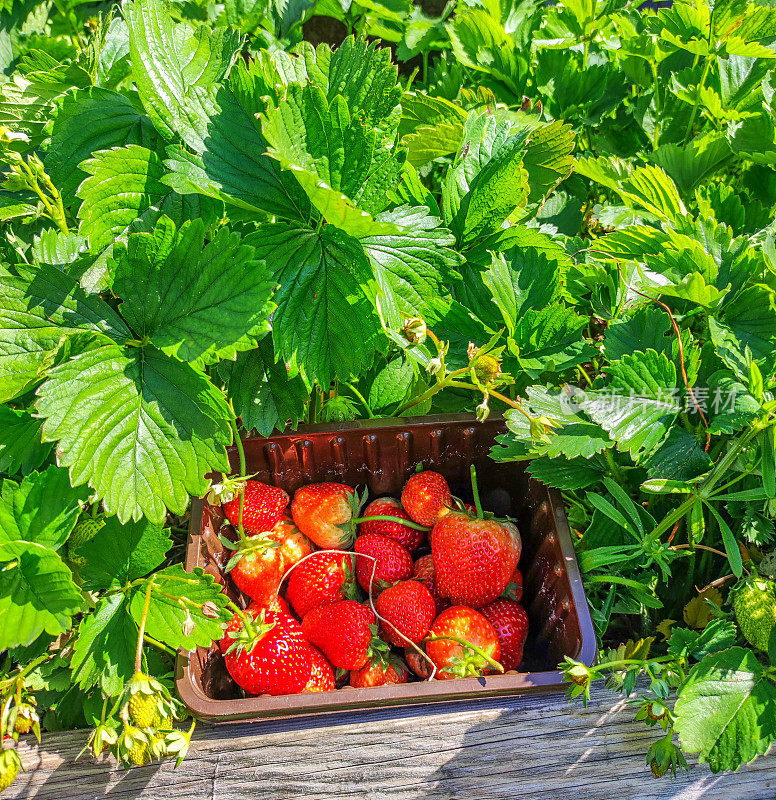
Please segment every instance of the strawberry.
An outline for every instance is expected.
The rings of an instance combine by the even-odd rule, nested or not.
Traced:
[[[416,549],[423,543],[425,536],[424,532],[398,522],[386,520],[367,520],[361,524],[360,531],[362,535],[376,533],[394,540],[411,552]],[[378,516],[388,516],[396,518],[410,520],[410,517],[397,500],[388,497],[374,500],[363,511],[363,517]]]
[[[452,504],[452,495],[448,484],[444,477],[437,472],[427,470],[414,474],[407,482],[401,496],[401,503],[413,521],[422,525],[433,526],[439,518],[446,514]]]
[[[401,659],[391,654],[387,661],[381,658],[373,658],[362,668],[350,672],[349,682],[351,687],[362,688],[367,688],[408,682],[408,669]]]
[[[519,567],[516,567],[504,591],[500,596],[518,603],[522,599],[523,593],[523,576]]]
[[[363,500],[350,486],[337,483],[319,483],[305,486],[299,489],[294,496],[291,508],[294,521],[300,531],[322,549],[347,549],[353,541],[355,534],[356,519]]]
[[[370,584],[374,592],[411,576],[413,571],[413,562],[409,551],[392,539],[386,537],[376,533],[367,533],[358,537],[354,544],[354,551],[361,556],[356,558],[356,573],[359,584],[366,591],[370,591]]]
[[[331,691],[335,689],[335,679],[333,669],[321,651],[311,645],[309,645],[312,656],[312,671],[309,679],[303,691],[305,693],[315,693]]]
[[[104,516],[90,517],[86,516],[81,518],[72,531],[67,541],[66,551],[68,560],[77,566],[84,566],[86,562],[85,558],[77,554],[77,549],[91,540],[102,528],[106,524],[106,520]]]
[[[411,671],[417,676],[426,681],[431,676],[431,665],[427,659],[422,656],[413,648],[407,647],[404,651],[404,657],[407,664]]]
[[[745,638],[754,648],[767,652],[772,631],[776,625],[776,584],[772,581],[753,575],[746,578],[734,588],[732,593],[733,601],[733,607],[737,621]]]
[[[296,613],[302,618],[314,608],[330,604],[340,600],[353,599],[356,594],[354,575],[354,562],[355,556],[351,553],[320,552],[315,554],[294,568],[290,575],[287,587],[286,596]]]
[[[369,608],[351,600],[341,600],[327,606],[315,608],[306,614],[302,622],[303,631],[309,643],[319,648],[333,666],[348,670],[358,669],[364,666],[370,658],[388,650],[387,645],[376,636],[375,616]]]
[[[524,608],[517,603],[506,599],[498,599],[480,609],[480,613],[490,622],[496,632],[499,642],[501,655],[499,660],[505,671],[518,669],[523,659],[523,648],[528,634],[528,617]]]
[[[280,488],[272,486],[253,480],[246,480],[244,487],[243,516],[242,520],[245,531],[255,534],[271,530],[284,514],[289,502],[289,495]],[[231,524],[236,528],[239,523],[239,512],[241,488],[238,488],[237,493],[230,499],[222,504],[225,515]],[[241,483],[238,478],[237,485]]]
[[[479,612],[469,607],[458,605],[445,610],[433,623],[426,644],[426,652],[437,667],[436,677],[440,679],[449,679],[459,677],[479,676],[499,668],[500,646],[496,631],[488,620]]]
[[[279,543],[279,552],[283,560],[283,568],[286,570],[314,551],[314,547],[307,537],[302,534],[290,518],[286,516],[275,524],[271,531],[266,533],[266,538]]]
[[[381,635],[389,643],[400,646],[408,645],[407,639],[414,643],[419,643],[427,634],[436,614],[434,599],[428,589],[420,582],[413,580],[407,580],[398,583],[384,590],[376,599],[375,607],[381,619]]]
[[[289,615],[270,608],[260,609],[252,607],[245,612],[235,615],[227,627],[220,644],[228,671],[237,684],[247,692],[257,695],[264,694],[277,695],[299,693],[305,688],[312,672],[313,657],[300,625]]]
[[[429,591],[435,602],[436,610],[436,616],[451,605],[450,601],[446,598],[442,598],[437,588],[433,557],[430,553],[419,558],[414,564],[413,579],[423,584]]]
[[[284,569],[284,560],[277,542],[265,537],[254,536],[230,545],[235,548],[235,553],[228,563],[226,569],[237,587],[260,606],[268,605],[277,595]],[[228,540],[222,539],[226,546]]]
[[[20,770],[23,769],[20,757],[15,749],[9,748],[10,749],[0,750],[0,792],[9,787],[15,780]]]
[[[450,512],[435,525],[431,536],[433,560],[436,571],[437,588],[442,596],[450,598],[454,604],[478,608],[496,599],[505,589],[518,563],[521,548],[519,532],[512,523],[488,519],[479,519],[462,512]]]

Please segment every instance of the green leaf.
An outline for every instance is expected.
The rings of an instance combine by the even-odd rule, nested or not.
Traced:
[[[82,610],[85,603],[80,591],[74,582],[70,571],[54,551],[38,544],[26,543],[23,547],[13,544],[1,543],[0,548],[0,617],[3,621],[0,627],[0,650],[31,644],[43,631],[55,637],[70,627],[72,616]]]
[[[573,167],[574,136],[571,127],[559,121],[555,121],[545,126],[535,129],[529,137],[523,160],[523,168],[527,171],[530,190],[528,203],[540,203],[555,189],[557,185],[571,174]]]
[[[708,407],[709,425],[709,433],[718,434],[722,433],[731,434],[748,426],[757,416],[760,411],[760,404],[749,394],[745,385],[735,378],[730,371],[723,369],[712,373],[708,379],[709,401]],[[715,328],[712,326],[712,339],[715,335]],[[714,322],[712,317],[709,321],[711,327]]]
[[[548,486],[566,491],[573,491],[586,488],[600,481],[606,471],[606,466],[599,459],[578,457],[572,459],[552,458],[548,456],[542,456],[531,461],[526,468],[528,473],[535,479]]]
[[[391,408],[407,399],[415,379],[415,374],[411,362],[398,355],[386,364],[377,374],[372,382],[367,399],[370,407],[375,414],[388,413]]]
[[[179,223],[185,219],[203,217],[209,223],[215,219],[215,206],[209,201],[185,198],[171,191],[170,187],[161,182],[166,170],[157,154],[141,146],[134,144],[99,152],[82,163],[80,168],[89,174],[76,192],[83,201],[79,211],[81,222],[79,233],[88,237],[92,251],[104,250],[129,231],[150,229],[161,215],[166,214]]]
[[[560,281],[564,273],[560,262],[538,248],[527,247],[523,248],[511,248],[507,253],[499,254],[494,253],[490,267],[483,275],[483,281],[490,290],[506,324],[509,334],[514,336],[516,327],[523,316],[529,310],[540,310],[549,305],[559,294]]]
[[[678,426],[674,426],[660,445],[643,460],[641,465],[646,468],[650,478],[661,478],[679,481],[688,481],[695,480],[709,471],[713,465],[712,460],[699,444],[698,440],[684,429]]]
[[[88,176],[78,166],[98,151],[132,144],[154,149],[156,134],[149,120],[142,115],[127,96],[113,91],[95,87],[66,94],[55,118],[51,141],[45,160],[46,168],[54,183],[61,191],[66,205],[73,204],[78,186]]]
[[[527,308],[517,322],[514,333],[514,340],[509,341],[509,349],[518,358],[520,365],[532,379],[536,379],[544,372],[551,371],[558,372],[586,361],[594,355],[596,351],[583,339],[583,332],[587,326],[588,320],[569,309],[559,305],[553,305],[539,311]]]
[[[403,206],[377,216],[378,221],[395,225],[398,232],[391,234],[371,235],[360,239],[364,250],[371,263],[379,286],[378,307],[385,324],[397,328],[402,326],[406,318],[429,313],[428,300],[448,295],[450,286],[460,278],[457,270],[463,265],[463,257],[454,249],[455,239],[448,229],[441,226],[440,220],[430,215],[426,207]]]
[[[232,612],[227,609],[229,599],[212,575],[205,574],[200,567],[188,574],[181,565],[174,565],[156,573],[149,579],[154,581],[146,624],[146,634],[172,647],[193,650],[197,647],[207,647],[222,636],[225,623],[231,618]],[[142,616],[145,597],[145,586],[133,594],[130,605],[132,615],[138,624]],[[206,603],[212,603],[217,608],[218,618],[212,619],[203,613],[202,606]],[[194,623],[193,631],[188,635],[184,633],[184,623],[188,618]]]
[[[667,336],[671,330],[670,319],[667,314],[651,305],[634,310],[625,320],[616,321],[608,326],[604,338],[605,353],[609,361],[615,361],[638,350],[652,350],[669,355],[672,340]]]
[[[471,114],[466,125],[463,144],[442,183],[442,196],[445,216],[457,238],[464,245],[499,229],[504,221],[517,207],[525,204],[528,188],[523,167],[523,158],[529,133],[528,127],[512,134],[510,124],[487,112]]]
[[[51,444],[41,442],[42,422],[34,417],[27,411],[14,409],[2,404],[0,408],[0,471],[12,475],[18,472],[26,474],[39,467],[47,458],[51,450]]]
[[[616,441],[620,450],[627,450],[635,456],[650,452],[663,440],[682,406],[678,399],[676,370],[674,364],[663,354],[649,350],[624,356],[619,360],[611,363],[607,370],[610,376],[609,386],[606,390],[591,391],[581,405],[587,414],[604,428]]]
[[[746,289],[725,305],[722,320],[739,343],[742,350],[747,346],[751,349],[754,359],[769,370],[776,367],[776,292],[761,283]]]
[[[223,358],[233,358],[237,352],[250,349],[269,328],[268,318],[273,308],[269,300],[273,287],[271,276],[265,264],[256,258],[253,248],[243,243],[239,235],[222,226],[205,246],[205,228],[200,220],[187,222],[178,230],[169,218],[162,217],[152,232],[130,235],[126,247],[115,248],[114,290],[122,299],[121,312],[139,338],[150,337],[150,341],[164,352],[185,361],[211,363]]]
[[[57,466],[51,466],[42,473],[33,472],[18,484],[8,478],[3,481],[0,496],[0,544],[5,545],[6,552],[13,552],[16,542],[23,551],[25,542],[33,542],[56,551],[64,543],[75,525],[81,510],[81,501],[87,500],[88,492],[71,487],[67,471]]]
[[[246,430],[256,430],[260,436],[269,436],[275,430],[283,431],[289,421],[293,429],[303,419],[310,394],[301,376],[289,376],[286,364],[282,361],[276,362],[271,337],[267,336],[260,341],[255,349],[238,354],[235,361],[220,362],[219,372],[227,383],[227,392]]]
[[[674,709],[676,729],[683,747],[687,752],[698,753],[700,761],[708,764],[714,773],[727,769],[733,770],[766,752],[776,737],[776,687],[771,683],[753,651],[736,646],[703,659],[691,669],[677,699]]]
[[[99,600],[94,611],[81,621],[73,648],[71,664],[73,681],[83,689],[89,689],[97,685],[108,697],[114,697],[123,691],[125,684],[133,675],[138,632],[137,626],[129,613],[127,598],[122,594],[112,594]]]
[[[277,159],[283,168],[291,170],[315,207],[328,222],[355,236],[395,232],[396,228],[388,223],[376,223],[372,215],[384,209],[388,201],[388,193],[398,185],[403,156],[382,146],[376,130],[368,127],[360,115],[351,115],[346,100],[339,94],[328,100],[323,90],[315,86],[290,84],[286,98],[275,108],[268,109],[262,117],[262,131],[270,146],[268,154]]]
[[[66,337],[76,333],[99,334],[122,341],[132,334],[118,315],[101,298],[85,293],[73,278],[54,267],[46,266],[35,268],[20,264],[14,267],[0,266],[0,400],[5,401],[13,398],[33,385],[40,379]]]
[[[155,127],[168,139],[178,135],[199,152],[204,152],[209,118],[215,110],[214,93],[227,74],[239,50],[239,32],[220,26],[210,31],[205,24],[193,31],[187,24],[176,24],[161,0],[141,0],[124,8],[130,35],[130,52],[133,76],[142,102]]]
[[[80,571],[84,587],[91,591],[99,591],[112,587],[122,587],[126,583],[143,577],[162,563],[172,544],[169,530],[144,520],[122,524],[117,517],[109,517],[95,536],[76,550],[87,561]]]
[[[169,358],[151,346],[122,349],[115,345],[105,345],[80,355],[56,367],[38,393],[38,411],[45,417],[44,436],[47,441],[58,441],[59,463],[69,468],[73,484],[89,483],[109,514],[117,514],[122,522],[142,516],[160,524],[168,509],[181,514],[188,505],[189,495],[204,496],[210,485],[205,475],[212,470],[229,471],[224,447],[232,441],[228,420],[231,414],[221,393],[201,374],[188,365]]]
[[[295,369],[301,368],[309,380],[326,387],[333,377],[349,378],[362,372],[371,363],[380,326],[369,296],[373,293],[374,279],[367,259],[359,242],[337,228],[327,225],[318,232],[289,223],[278,223],[262,227],[247,239],[275,271],[275,279],[279,286],[274,299],[278,307],[273,318],[273,334],[276,352]]]
[[[743,572],[742,555],[737,541],[732,531],[727,523],[713,504],[707,503],[709,509],[718,522],[725,550],[731,569],[735,576],[740,578]]]

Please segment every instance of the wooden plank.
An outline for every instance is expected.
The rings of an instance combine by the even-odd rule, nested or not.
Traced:
[[[73,761],[86,739],[83,731],[47,735],[42,749],[24,744],[19,749],[27,770],[1,798],[49,800],[87,800],[106,797],[117,800],[228,800],[304,798],[308,800],[407,798],[442,800],[560,800],[567,797],[589,800],[773,800],[776,796],[776,755],[772,754],[733,774],[712,776],[707,767],[693,763],[690,771],[675,779],[655,780],[644,764],[645,749],[661,735],[632,720],[633,710],[605,690],[599,690],[587,710],[556,695],[408,709],[394,709],[341,716],[198,727],[189,756],[177,771],[168,763],[123,771],[108,763],[97,763],[88,757]]]

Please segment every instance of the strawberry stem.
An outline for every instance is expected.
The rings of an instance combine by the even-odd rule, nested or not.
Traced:
[[[146,620],[149,612],[152,593],[154,586],[154,580],[152,577],[149,581],[146,589],[143,609],[138,631],[138,637],[135,661],[135,673],[141,672],[142,664],[142,654],[145,635]]]
[[[426,526],[421,525],[410,520],[405,519],[388,515],[369,515],[369,516],[352,519],[351,523],[358,524],[369,521],[385,521],[394,522],[411,528],[417,530],[426,532],[432,529]]]
[[[483,519],[483,511],[480,499],[476,475],[476,469],[474,464],[471,464],[470,471],[473,497],[478,519]]]
[[[424,641],[429,642],[450,640],[456,642],[463,647],[472,651],[483,659],[489,665],[501,673],[505,672],[503,666],[480,648],[464,639],[453,635],[448,634],[443,636],[438,636],[430,635],[426,637]]]
[[[246,463],[244,450],[237,426],[237,422],[235,417],[230,417],[230,425],[232,430],[234,443],[237,448],[238,452],[240,468],[240,477],[244,478],[246,474]],[[245,491],[245,487],[243,486],[239,499],[238,526],[238,532],[240,539],[244,541],[246,537],[243,525],[243,515]]]

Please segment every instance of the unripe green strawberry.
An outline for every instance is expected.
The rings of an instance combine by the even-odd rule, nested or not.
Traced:
[[[19,756],[15,749],[8,749],[0,752],[0,791],[9,787],[15,780],[21,767],[21,761]]]
[[[137,741],[130,749],[128,755],[131,762],[139,767],[149,763],[150,759],[148,750],[149,746],[148,743],[141,741]]]
[[[749,576],[740,586],[735,589],[733,599],[733,606],[736,618],[743,634],[749,643],[755,648],[767,652],[770,637],[776,622],[776,583],[756,576]]]
[[[105,524],[105,517],[99,516],[94,518],[90,517],[83,518],[76,525],[67,541],[67,555],[69,560],[76,565],[81,566],[85,563],[85,559],[81,556],[77,555],[76,550],[94,537]]]
[[[139,727],[146,728],[152,727],[156,721],[158,716],[158,699],[153,695],[140,692],[134,694],[130,697],[128,705],[129,715],[133,723]]]

